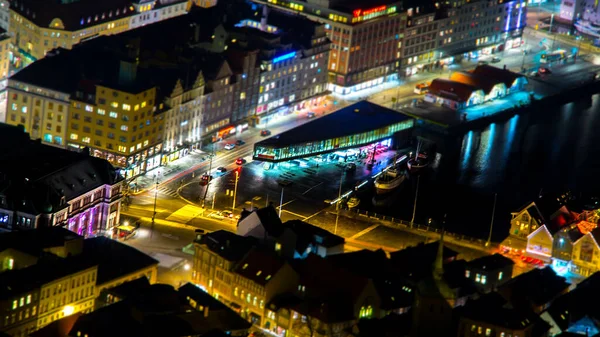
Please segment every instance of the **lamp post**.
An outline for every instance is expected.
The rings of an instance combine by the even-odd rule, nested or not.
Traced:
[[[201,207],[204,208],[205,206],[205,202],[207,195],[207,194],[212,178],[211,174],[213,157],[215,156],[214,151],[214,142],[211,146],[211,151],[209,163],[208,178],[208,183],[207,183],[205,191],[204,196],[202,199],[202,203]],[[214,205],[214,200],[213,202],[213,207]]]
[[[336,218],[334,230],[334,234],[337,234],[337,230],[339,219],[339,215],[341,200],[342,184],[343,182],[344,172],[342,169],[342,172],[340,176],[340,180],[338,192],[338,197],[336,205]]]
[[[236,200],[237,190],[239,178],[240,173],[238,168],[238,170],[235,171],[235,184],[233,196],[232,211],[235,210],[235,206]]]
[[[413,212],[411,222],[411,227],[413,227],[416,214],[417,202],[419,189],[420,179],[420,174],[417,178],[417,187],[415,195],[413,210]],[[417,155],[418,157],[418,154]]]
[[[155,222],[155,218],[157,213],[156,211],[157,205],[157,196],[159,183],[158,181],[158,177],[156,177],[155,189],[154,198],[153,213],[151,221],[151,229],[150,238],[152,238],[154,229]]]
[[[494,201],[491,220],[489,233],[487,241],[485,245],[486,247],[490,245],[491,241],[492,234],[494,221],[495,212],[497,199],[497,193],[495,193],[494,197]]]
[[[280,203],[279,210],[278,214],[281,219],[281,216],[283,204],[284,188],[290,185],[291,183],[292,182],[287,180],[283,180],[278,182],[279,186],[281,186],[282,187],[280,199]]]

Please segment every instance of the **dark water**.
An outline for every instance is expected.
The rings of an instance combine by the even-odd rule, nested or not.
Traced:
[[[486,238],[490,227],[495,194],[497,193],[493,238],[498,241],[507,236],[511,212],[536,199],[540,194],[549,195],[569,190],[576,196],[587,196],[600,194],[600,96],[596,95],[585,100],[551,108],[546,111],[530,111],[503,122],[490,124],[481,129],[474,130],[445,139],[445,149],[436,169],[429,169],[419,180],[419,192],[417,203],[416,222],[426,224],[430,218],[439,225],[444,215],[448,214],[445,227],[450,231]],[[371,201],[372,187],[360,193],[361,209],[396,216],[405,220],[411,220],[417,181],[417,177],[412,177],[390,198],[391,206],[374,206]]]

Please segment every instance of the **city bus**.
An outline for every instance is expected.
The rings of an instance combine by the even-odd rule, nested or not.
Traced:
[[[567,58],[567,54],[565,50],[556,50],[556,51],[549,53],[545,53],[541,55],[540,63],[549,63],[566,59]]]

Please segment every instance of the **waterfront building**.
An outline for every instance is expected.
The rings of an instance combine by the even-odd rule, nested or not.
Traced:
[[[432,66],[439,59],[438,42],[438,36],[440,21],[435,19],[439,16],[436,11],[430,8],[422,7],[415,7],[407,10],[407,18],[404,36],[402,40],[403,46],[401,50],[401,76],[411,76],[420,71],[427,70],[431,70]]]
[[[332,43],[332,48],[327,65],[329,88],[334,93],[345,94],[376,86],[386,82],[396,80],[401,66],[402,39],[407,20],[407,14],[402,12],[402,2],[386,1],[372,2],[367,6],[351,1],[310,1],[298,3],[287,1],[265,0],[257,0],[256,2],[265,5],[270,9],[294,13],[324,24],[328,38]]]
[[[527,12],[527,0],[500,1],[492,0],[465,1],[457,0],[451,0],[442,4],[439,21],[438,56],[441,63],[451,63],[454,59],[458,60],[476,58],[480,56],[492,54],[519,47],[524,43],[522,39],[523,30],[526,26]]]
[[[572,258],[570,268],[570,272],[586,277],[600,270],[600,247],[597,242],[600,242],[600,228],[596,228],[582,236],[576,241],[573,243],[572,254]]]
[[[82,235],[98,235],[110,230],[119,223],[122,194],[121,188],[122,178],[106,160],[94,157],[84,153],[77,153],[60,149],[30,140],[28,135],[20,128],[5,125],[0,128],[2,132],[2,142],[1,155],[3,164],[0,168],[2,175],[1,184],[5,186],[0,194],[0,228],[4,230],[16,230],[55,226],[62,226]]]
[[[108,1],[85,0],[49,2],[36,0],[13,1],[10,10],[10,24],[9,28],[15,50],[11,51],[11,57],[14,67],[20,68],[28,65],[46,56],[52,49],[59,48],[71,49],[75,44],[100,36],[120,33],[147,23],[154,22],[187,13],[188,5],[188,0],[122,0]]]

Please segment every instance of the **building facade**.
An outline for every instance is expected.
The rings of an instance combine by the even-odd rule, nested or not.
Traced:
[[[310,1],[299,4],[290,1],[260,0],[257,2],[278,10],[296,13],[318,22],[325,24],[327,36],[331,41],[332,45],[327,65],[329,89],[335,93],[344,94],[375,86],[385,82],[397,79],[400,66],[400,50],[402,46],[401,39],[405,29],[406,15],[400,12],[401,4],[396,2],[385,4],[372,3],[368,8],[361,8],[354,5],[346,6],[337,4],[333,1]]]
[[[402,58],[401,60],[403,76],[410,76],[420,71],[431,68],[431,65],[435,63],[439,58],[439,52],[437,52],[437,44],[439,27],[440,23],[436,20],[436,13],[419,13],[419,7],[407,10],[408,20],[407,18],[405,33],[402,42],[404,46],[401,51]]]
[[[516,0],[512,1],[503,1],[489,0],[471,1],[453,0],[448,2],[442,12],[442,16],[439,21],[439,35],[437,48],[439,52],[438,60],[443,62],[451,62],[453,57],[464,58],[476,58],[482,55],[487,55],[508,49],[520,47],[523,43],[522,38],[523,29],[526,25],[527,11],[527,1]]]
[[[187,1],[181,0],[125,0],[106,4],[91,0],[68,1],[62,0],[54,6],[48,7],[37,1],[20,1],[10,8],[10,24],[9,28],[12,38],[12,43],[15,49],[10,56],[14,65],[17,69],[28,65],[42,58],[51,50],[58,47],[69,49],[74,45],[98,36],[116,34],[148,23],[187,13]]]

